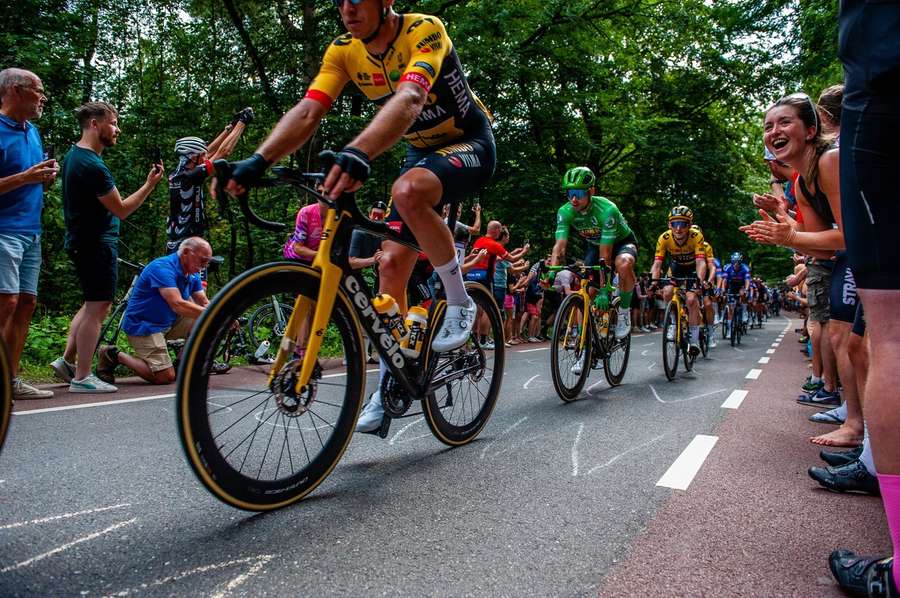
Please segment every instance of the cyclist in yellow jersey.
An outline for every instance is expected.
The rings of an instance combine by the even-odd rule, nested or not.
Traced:
[[[681,278],[695,276],[701,281],[706,280],[707,270],[706,256],[703,248],[704,238],[699,229],[691,229],[693,214],[687,206],[675,206],[669,213],[669,229],[659,236],[651,272],[652,278],[656,279],[660,277],[664,259],[669,255],[672,276]],[[689,335],[689,349],[694,356],[700,352],[699,340],[700,307],[696,292],[691,291],[686,293],[690,336]],[[663,296],[665,303],[672,299],[673,288],[670,284],[663,288]]]
[[[352,82],[381,108],[362,132],[340,151],[321,154],[329,169],[324,185],[331,199],[360,188],[370,173],[370,161],[405,137],[410,144],[401,172],[393,185],[391,212],[385,221],[405,238],[415,238],[441,278],[448,305],[444,321],[431,346],[437,351],[448,351],[465,343],[475,322],[476,308],[465,289],[450,230],[439,215],[444,204],[465,197],[484,186],[494,171],[496,151],[487,111],[469,89],[453,44],[439,18],[418,14],[399,14],[393,11],[394,0],[332,0],[348,33],[336,38],[326,50],[321,69],[302,100],[285,115],[253,156],[236,164],[226,191],[238,195],[260,178],[269,165],[295,151],[312,137],[320,122],[347,82]],[[380,292],[392,295],[406,312],[405,288],[418,254],[397,242],[383,241],[380,265]],[[380,400],[376,393],[359,420],[358,431],[377,431],[381,421]],[[382,363],[382,377],[387,369]]]

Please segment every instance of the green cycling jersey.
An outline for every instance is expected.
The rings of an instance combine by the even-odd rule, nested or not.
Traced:
[[[568,239],[570,227],[575,229],[578,235],[590,243],[597,245],[613,245],[631,235],[632,231],[617,206],[612,202],[604,197],[592,196],[587,210],[583,213],[578,211],[568,202],[559,208],[557,216],[556,240]]]

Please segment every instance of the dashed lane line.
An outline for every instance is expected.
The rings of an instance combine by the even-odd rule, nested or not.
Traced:
[[[529,349],[517,351],[514,352],[516,353],[526,353],[538,351],[548,350],[550,348],[548,347],[538,347],[540,348]]]
[[[744,378],[749,379],[755,380],[758,379],[762,372],[762,370],[760,369],[751,369]]]
[[[655,485],[680,490],[686,490],[700,469],[718,440],[718,436],[697,435],[688,445]]]
[[[57,515],[45,517],[28,521],[7,524],[0,526],[0,531],[10,529],[32,525],[41,524],[84,515],[99,513],[116,509],[124,508],[130,506],[130,503],[122,503],[113,505]]]
[[[747,395],[749,391],[737,389],[732,392],[721,406],[721,408],[732,409],[737,409],[741,404]]]
[[[776,352],[775,349],[770,349],[772,348],[768,349],[767,349],[766,353],[770,355],[775,353]]]
[[[761,357],[758,362],[760,364],[768,364],[770,360],[770,357]]]

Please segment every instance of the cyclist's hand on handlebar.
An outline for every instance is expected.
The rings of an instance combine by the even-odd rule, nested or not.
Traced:
[[[232,196],[244,195],[254,184],[260,180],[271,163],[258,153],[254,153],[250,158],[232,163],[232,170],[231,177],[224,189]]]
[[[343,192],[351,193],[359,189],[369,176],[371,168],[368,155],[363,151],[351,146],[345,146],[342,150],[335,152],[328,150],[321,152],[319,156],[327,173],[326,179],[323,184],[325,191],[332,200],[338,199]]]

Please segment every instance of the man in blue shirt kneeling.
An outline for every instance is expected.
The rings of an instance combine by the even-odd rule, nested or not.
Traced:
[[[212,257],[211,244],[199,237],[189,237],[182,242],[177,252],[154,260],[143,269],[129,301],[121,324],[135,353],[130,355],[110,345],[100,348],[97,376],[107,383],[114,383],[114,368],[120,364],[129,368],[142,378],[152,384],[167,384],[175,381],[176,373],[168,351],[166,341],[187,338],[194,322],[209,302],[202,285],[200,273],[209,263]]]

